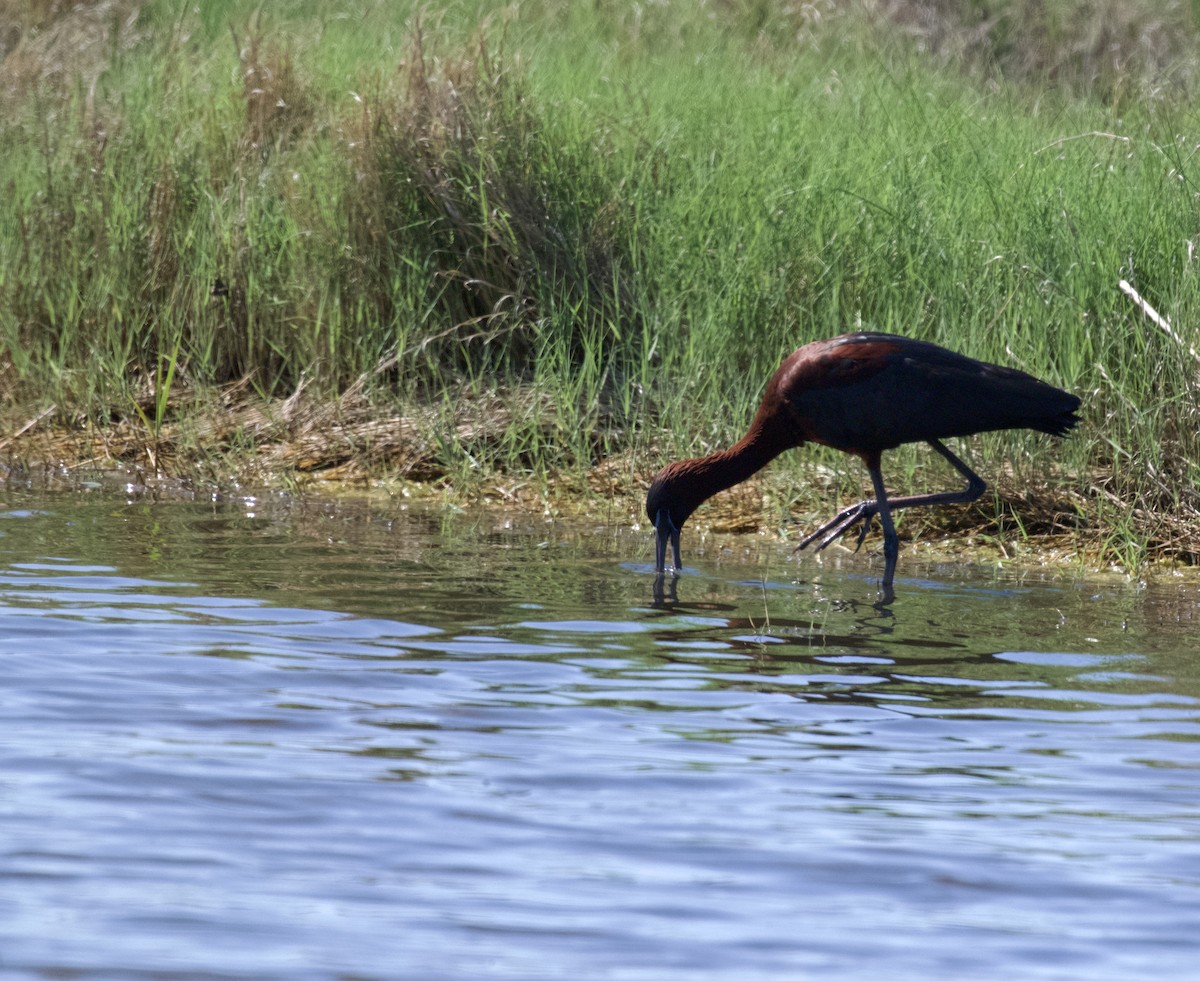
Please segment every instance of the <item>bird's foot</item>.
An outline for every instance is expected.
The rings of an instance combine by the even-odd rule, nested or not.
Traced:
[[[841,511],[833,518],[800,541],[794,551],[802,550],[817,539],[821,539],[815,550],[820,551],[854,528],[857,523],[862,522],[855,546],[855,552],[861,547],[870,529],[875,516],[879,513],[879,505],[877,500],[864,500]]]

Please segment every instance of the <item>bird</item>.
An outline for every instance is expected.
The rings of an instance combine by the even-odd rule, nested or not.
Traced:
[[[671,546],[674,573],[682,569],[679,534],[686,521],[706,499],[749,478],[783,452],[812,442],[860,457],[870,475],[875,496],[845,508],[798,543],[797,551],[819,539],[818,552],[859,524],[858,548],[878,516],[882,529],[885,566],[880,586],[882,602],[892,603],[899,544],[892,516],[895,510],[918,506],[969,503],[983,494],[988,485],[941,441],[995,430],[1028,429],[1062,437],[1078,424],[1081,399],[1019,370],[979,361],[924,340],[878,332],[857,332],[805,344],[785,358],[766,386],[763,398],[746,434],[735,445],[700,458],[671,462],[654,477],[647,494],[646,513],[656,532],[656,573],[665,575],[667,546]],[[888,498],[881,469],[881,453],[907,443],[926,442],[968,481],[960,490]]]

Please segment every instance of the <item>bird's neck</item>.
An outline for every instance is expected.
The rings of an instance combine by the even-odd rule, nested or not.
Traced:
[[[691,469],[693,478],[703,490],[706,499],[747,479],[780,454],[787,446],[766,438],[761,429],[753,426],[743,439],[726,450],[722,450],[695,461]]]

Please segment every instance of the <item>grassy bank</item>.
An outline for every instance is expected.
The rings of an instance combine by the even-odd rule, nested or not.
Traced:
[[[11,461],[106,460],[212,482],[234,472],[400,474],[476,493],[500,485],[546,498],[562,485],[623,494],[670,457],[705,451],[738,437],[779,358],[804,341],[864,326],[908,334],[1025,369],[1085,396],[1085,425],[1067,444],[1015,433],[977,439],[970,454],[1001,491],[965,518],[971,528],[1071,532],[1079,549],[1135,568],[1149,556],[1200,557],[1196,330],[1196,33],[1188,5],[1111,2],[1097,21],[1092,3],[969,4],[883,2],[791,4],[729,0],[704,4],[450,3],[436,16],[397,4],[295,4],[267,14],[234,0],[194,8],[120,0],[81,6],[7,3],[0,186],[10,204],[0,214],[0,449]],[[775,467],[756,517],[772,528],[861,492],[857,464],[807,449]],[[889,476],[899,488],[945,482],[940,466],[915,447],[898,452]],[[1117,286],[1124,278],[1172,321],[1178,337],[1167,336]]]

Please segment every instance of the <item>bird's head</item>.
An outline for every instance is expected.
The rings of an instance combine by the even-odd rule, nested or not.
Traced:
[[[699,504],[700,500],[693,501],[688,491],[689,486],[687,465],[694,461],[683,461],[664,468],[654,479],[647,494],[646,513],[656,532],[656,571],[664,572],[668,542],[672,548],[673,569],[678,572],[682,567],[680,551],[680,532],[684,523]]]

